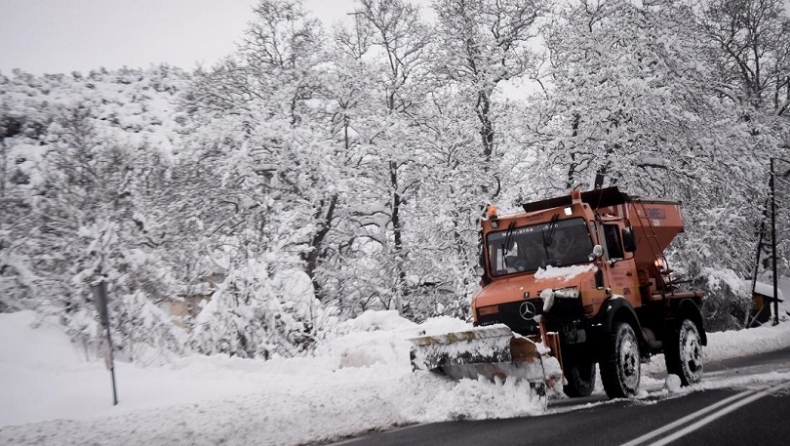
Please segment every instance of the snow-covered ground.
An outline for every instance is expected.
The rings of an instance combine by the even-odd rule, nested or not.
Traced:
[[[324,342],[314,357],[263,361],[223,357],[192,356],[172,361],[166,365],[145,367],[124,363],[115,364],[120,404],[113,407],[110,376],[102,361],[85,361],[84,352],[72,345],[56,325],[29,312],[0,314],[0,403],[0,444],[235,444],[290,445],[333,440],[368,431],[409,424],[458,419],[478,419],[536,415],[546,412],[545,401],[531,394],[526,384],[509,382],[497,383],[469,380],[454,383],[428,373],[411,373],[408,338],[416,336],[421,330],[435,333],[469,328],[464,322],[447,318],[434,319],[419,327],[391,312],[369,312],[340,326],[335,337]],[[790,346],[790,323],[744,331],[710,334],[706,360],[715,361]],[[660,373],[663,361],[652,361],[644,370]],[[657,380],[645,376],[643,386],[655,386]],[[670,380],[667,387],[672,391],[677,388]]]

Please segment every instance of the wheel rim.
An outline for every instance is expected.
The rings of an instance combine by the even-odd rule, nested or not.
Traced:
[[[679,353],[681,364],[681,369],[689,383],[695,383],[700,380],[702,372],[702,348],[698,331],[694,323],[686,318],[681,325],[679,340]]]
[[[622,339],[619,355],[620,374],[624,392],[630,395],[636,394],[640,379],[640,361],[638,348],[634,334],[631,330],[627,330]]]

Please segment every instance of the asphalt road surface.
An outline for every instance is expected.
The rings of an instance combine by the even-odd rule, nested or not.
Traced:
[[[750,376],[772,372],[790,372],[790,348],[770,353],[707,364],[703,380],[723,380],[742,376],[745,384],[721,389],[657,396],[644,399],[606,401],[605,397],[595,396],[583,399],[568,399],[550,403],[548,414],[541,416],[509,419],[474,421],[459,421],[411,426],[382,433],[376,433],[338,443],[351,446],[439,445],[470,446],[547,445],[624,445],[628,446],[689,445],[790,445],[790,381],[776,380],[770,383],[748,383]]]

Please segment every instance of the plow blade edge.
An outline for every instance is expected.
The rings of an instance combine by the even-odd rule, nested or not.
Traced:
[[[454,379],[468,378],[477,379],[479,375],[492,380],[496,378],[503,380],[507,378],[523,379],[536,384],[543,384],[547,382],[542,359],[535,344],[528,339],[514,336],[511,330],[504,326],[491,326],[460,332],[428,336],[412,339],[411,360],[413,369],[430,371],[442,374]]]

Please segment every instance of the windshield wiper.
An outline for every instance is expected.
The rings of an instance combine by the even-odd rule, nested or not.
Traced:
[[[545,252],[547,263],[548,261],[550,265],[554,263],[550,257],[548,248],[550,247],[553,242],[554,237],[558,224],[559,214],[554,214],[548,224],[548,227],[542,231],[544,252]]]
[[[508,226],[507,231],[505,235],[505,239],[502,245],[502,249],[503,255],[509,250],[513,237],[513,230],[516,224],[516,221],[512,221]]]

